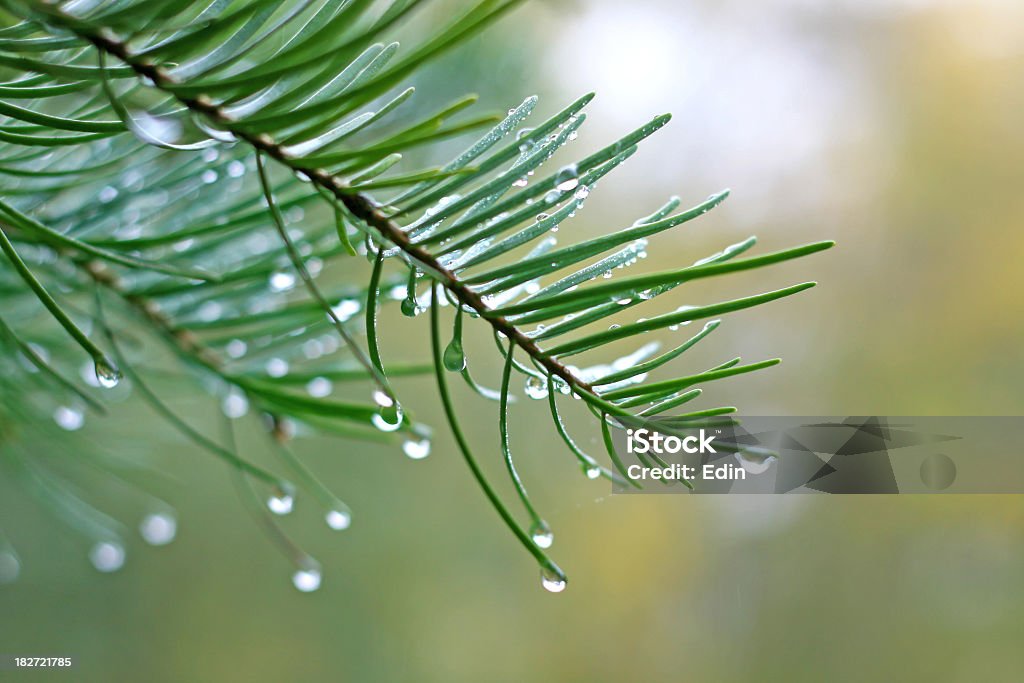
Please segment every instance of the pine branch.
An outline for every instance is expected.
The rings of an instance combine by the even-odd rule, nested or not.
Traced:
[[[86,6],[25,0],[0,0],[26,23],[0,31],[6,49],[0,66],[35,74],[0,86],[0,116],[12,123],[0,123],[0,175],[26,179],[10,203],[0,202],[0,247],[22,281],[98,364],[108,368],[101,351],[75,323],[71,301],[54,299],[35,270],[78,295],[83,284],[46,259],[48,248],[82,268],[92,282],[117,296],[182,357],[244,392],[271,415],[271,437],[283,446],[291,416],[317,428],[361,437],[363,427],[421,436],[426,432],[403,413],[387,379],[403,368],[385,365],[378,343],[377,305],[391,288],[383,274],[392,257],[409,270],[401,312],[411,316],[429,307],[433,364],[446,419],[474,477],[507,526],[540,564],[545,588],[563,590],[566,576],[544,551],[554,537],[529,498],[513,459],[508,416],[513,371],[525,376],[528,397],[547,398],[555,428],[587,477],[628,482],[609,430],[680,407],[700,395],[700,385],[771,367],[778,359],[742,364],[739,357],[697,373],[649,382],[649,373],[666,367],[717,328],[718,321],[659,357],[653,342],[616,361],[577,369],[565,359],[657,331],[782,299],[815,286],[812,282],[667,313],[596,331],[583,330],[695,280],[754,270],[831,248],[827,241],[750,258],[737,258],[755,245],[753,236],[683,268],[596,283],[644,257],[648,239],[702,216],[727,198],[723,191],[682,212],[678,197],[627,227],[557,249],[551,233],[577,212],[598,182],[634,154],[639,144],[670,121],[664,114],[557,172],[530,183],[528,177],[578,134],[591,94],[581,97],[533,129],[520,128],[538,100],[530,97],[504,117],[453,118],[477,99],[469,95],[400,127],[384,121],[413,91],[388,94],[428,60],[457,44],[513,7],[518,0],[483,0],[399,60],[397,43],[375,42],[418,3],[394,2],[374,18],[369,0],[352,3],[153,3],[141,0]],[[509,477],[531,521],[526,533],[491,487],[462,432],[444,372],[458,372],[475,392],[498,402],[500,447]],[[359,300],[335,297],[313,280],[328,260],[356,254],[349,228],[362,237],[373,269],[359,296],[365,303],[366,351],[344,325],[361,308]],[[275,356],[254,372],[246,341],[265,354],[292,350],[303,336],[304,363],[322,352],[304,345],[324,325],[332,326],[358,365],[289,374],[289,363]],[[485,390],[470,376],[462,340],[463,315],[485,321],[504,360],[500,391]],[[614,470],[603,468],[573,441],[558,411],[556,393],[580,397],[597,419]],[[127,238],[109,226],[117,211],[136,207],[105,181],[140,160],[149,175],[139,185],[139,199],[162,193],[156,208],[144,208],[143,225]],[[423,170],[393,171],[405,151],[491,124],[489,131],[448,164]],[[179,420],[139,378],[140,390],[182,433],[229,462],[237,461],[230,428],[225,448]],[[329,399],[328,375],[372,380],[375,407]],[[246,173],[244,160],[255,161],[259,192],[204,194],[195,187]],[[282,462],[316,498],[340,515],[339,502],[293,455],[282,450]],[[335,223],[292,232],[287,223],[314,203],[331,208]],[[99,189],[99,205],[45,209],[49,194]],[[306,558],[294,577],[300,591],[319,586],[319,568],[304,552],[278,540],[292,559]],[[275,254],[243,243],[268,218],[282,247]],[[439,306],[443,299],[456,307],[451,341],[441,350]],[[26,356],[56,388],[68,389],[40,355]],[[280,294],[296,285],[289,263],[310,296],[302,302]],[[282,489],[269,507],[278,513],[291,508],[291,493]],[[31,351],[5,323],[0,343]],[[185,122],[203,137],[192,141],[167,131]],[[118,343],[97,302],[98,322],[115,352]],[[416,296],[418,271],[430,278],[429,301]],[[728,414],[734,407],[685,412],[684,419]],[[179,164],[162,163],[170,152],[198,152]],[[425,456],[424,447],[407,441],[404,450],[412,459]],[[113,158],[90,150],[93,141],[111,144]],[[242,143],[214,166],[223,142]],[[275,185],[268,158],[288,176]],[[280,298],[253,306],[267,287]],[[18,252],[43,251],[30,267]],[[75,104],[58,112],[53,97]],[[306,395],[292,390],[310,377]],[[143,103],[137,117],[130,109],[133,98]],[[385,131],[365,143],[355,136]],[[52,166],[43,154],[59,149]],[[497,145],[514,133],[515,143]]]
[[[207,117],[220,128],[247,142],[254,148],[286,166],[296,173],[300,173],[341,202],[356,217],[371,226],[429,273],[433,274],[450,293],[461,303],[484,317],[493,328],[510,340],[550,373],[565,381],[574,391],[596,397],[593,387],[576,377],[562,364],[539,349],[535,342],[502,316],[493,314],[480,295],[472,290],[423,248],[411,243],[408,234],[395,222],[381,212],[373,199],[366,194],[353,191],[344,181],[321,168],[310,168],[294,162],[279,143],[267,134],[254,135],[234,125],[230,117],[219,107],[202,95],[192,98],[177,96],[173,86],[178,85],[163,68],[140,60],[131,55],[125,44],[110,36],[81,32],[81,37],[106,53],[117,58],[133,69],[139,76],[147,79],[193,111]]]

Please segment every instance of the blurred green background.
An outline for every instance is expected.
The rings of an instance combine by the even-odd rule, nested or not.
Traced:
[[[134,538],[123,571],[103,576],[89,566],[86,546],[7,482],[0,482],[4,528],[22,556],[21,578],[0,588],[0,652],[77,656],[75,671],[1,673],[12,680],[153,681],[663,681],[1015,681],[1024,667],[1019,631],[1024,619],[1024,508],[1018,496],[789,497],[611,496],[607,481],[589,482],[560,444],[541,403],[519,401],[513,412],[513,444],[535,501],[555,530],[554,556],[570,575],[568,590],[556,596],[541,590],[535,566],[488,506],[442,428],[428,460],[411,462],[396,448],[328,440],[301,440],[296,450],[354,508],[354,526],[343,533],[326,530],[312,501],[300,498],[284,526],[325,567],[322,589],[301,595],[290,584],[291,567],[267,542],[239,504],[228,472],[127,401],[114,422],[91,421],[57,457],[73,459],[79,446],[156,459],[167,476],[147,483],[179,510],[179,537],[168,547],[151,548]],[[592,88],[599,93],[572,154],[583,155],[662,111],[675,120],[597,190],[563,232],[579,238],[628,224],[677,193],[688,206],[727,186],[734,194],[720,209],[652,243],[644,269],[674,268],[756,233],[763,251],[831,237],[839,247],[812,259],[677,290],[663,306],[712,302],[816,278],[822,286],[798,297],[729,316],[711,344],[686,361],[697,368],[738,355],[750,360],[781,355],[783,366],[716,386],[707,396],[760,415],[1020,415],[1024,409],[1024,5],[1014,0],[641,0],[535,1],[419,78],[422,90],[437,98],[476,90],[485,105],[503,111],[537,91],[542,116]],[[458,396],[470,437],[505,494],[493,405],[460,390]],[[392,359],[426,359],[425,323],[389,312],[383,318],[385,354]],[[430,379],[403,380],[398,387],[421,419],[440,425]],[[496,384],[496,354],[482,330],[472,330],[471,361],[479,380]],[[126,489],[105,507],[129,521],[142,515],[141,502]],[[567,418],[582,445],[599,454],[593,423],[572,410]],[[240,421],[243,448],[261,458],[256,418]],[[448,18],[459,2],[429,8],[409,34]],[[200,417],[203,408],[183,399],[173,405]]]

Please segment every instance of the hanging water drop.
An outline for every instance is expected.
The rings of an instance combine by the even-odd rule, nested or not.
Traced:
[[[530,399],[540,400],[548,397],[548,383],[542,378],[532,375],[526,379],[524,391]]]
[[[166,513],[152,513],[143,518],[139,527],[140,534],[147,543],[154,546],[160,546],[168,544],[175,538],[177,527],[177,521],[173,515]]]
[[[566,587],[566,580],[564,576],[547,568],[541,568],[542,587],[549,592],[556,593],[562,592]]]
[[[320,587],[322,576],[320,569],[314,566],[296,570],[292,577],[292,581],[295,588],[302,592],[306,593],[315,591]]]
[[[220,402],[220,409],[226,417],[232,420],[237,420],[246,415],[249,411],[249,400],[243,392],[236,388],[232,387]]]
[[[107,388],[113,388],[117,386],[121,378],[121,372],[105,361],[100,360],[95,363],[95,373],[96,379],[100,386]]]
[[[443,363],[446,369],[452,372],[461,372],[467,367],[467,360],[460,340],[456,339],[452,339],[445,349],[442,357]]]
[[[411,459],[418,460],[423,459],[429,456],[431,447],[431,442],[429,438],[424,437],[419,439],[413,438],[408,438],[403,442],[402,447],[403,453]]]
[[[115,541],[100,541],[93,545],[89,552],[89,558],[95,569],[101,572],[106,573],[117,571],[123,566],[125,559],[125,551],[123,546],[119,543]]]
[[[326,523],[331,529],[339,531],[347,529],[351,524],[351,515],[348,511],[333,509],[326,513],[325,518]]]
[[[403,421],[403,413],[401,408],[392,398],[382,391],[378,390],[373,395],[375,401],[381,409],[371,417],[371,423],[379,430],[385,432],[392,432],[397,430],[401,425]]]
[[[414,317],[419,314],[420,310],[416,300],[413,296],[408,296],[401,302],[401,310],[402,314],[408,317]]]
[[[293,510],[294,504],[294,497],[290,487],[282,485],[274,486],[274,488],[267,502],[268,509],[273,513],[280,516],[287,515]]]
[[[597,465],[592,463],[587,463],[583,465],[583,470],[585,475],[588,479],[593,480],[597,479],[601,476],[602,472],[601,468]]]
[[[579,183],[577,166],[574,163],[560,168],[555,177],[555,186],[559,191],[564,192],[572,191],[578,187]]]
[[[563,378],[556,376],[552,376],[551,383],[555,390],[564,395],[568,395],[570,393],[571,389],[568,383]],[[570,366],[572,372],[578,372],[578,368],[574,368],[574,366]]]
[[[553,543],[554,537],[552,530],[544,520],[536,520],[530,528],[530,536],[534,543],[540,548],[545,549],[550,548]]]
[[[735,458],[744,470],[753,475],[761,474],[768,470],[776,460],[776,456],[769,454],[764,454],[741,451],[734,454]]]
[[[575,199],[580,200],[585,200],[589,196],[590,190],[586,185],[580,185],[574,194]]]

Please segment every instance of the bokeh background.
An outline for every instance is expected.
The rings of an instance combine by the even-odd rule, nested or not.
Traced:
[[[1024,504],[1018,496],[785,497],[611,496],[609,483],[587,481],[557,440],[543,404],[520,400],[513,413],[513,437],[524,478],[557,536],[551,552],[570,575],[569,589],[557,596],[541,590],[535,566],[488,506],[442,429],[427,460],[410,462],[397,448],[308,439],[296,449],[354,508],[354,526],[341,534],[325,529],[314,506],[301,499],[285,526],[324,566],[323,587],[302,595],[290,585],[291,566],[265,540],[237,500],[228,472],[128,401],[115,421],[88,424],[66,447],[106,449],[127,442],[166,474],[147,483],[179,509],[179,538],[162,549],[132,541],[124,570],[104,576],[91,569],[84,544],[8,483],[0,482],[4,527],[22,557],[22,576],[0,589],[0,652],[73,655],[79,662],[74,672],[0,673],[14,680],[151,681],[868,681],[1016,681],[1024,667],[1020,638],[1024,614]],[[729,316],[713,342],[686,361],[700,367],[738,355],[751,360],[782,355],[783,366],[717,386],[708,395],[760,415],[1020,415],[1024,405],[1024,5],[1016,0],[579,0],[530,3],[419,78],[425,101],[477,90],[484,106],[503,110],[538,92],[543,115],[591,89],[599,93],[572,153],[579,157],[663,111],[676,118],[601,186],[563,231],[579,238],[626,225],[677,193],[688,206],[727,186],[734,194],[720,209],[652,243],[646,269],[674,268],[756,233],[763,251],[831,237],[839,247],[807,260],[677,290],[669,304],[704,303],[816,278],[822,285],[798,297]],[[495,406],[460,391],[464,421],[489,470],[501,479]],[[426,359],[425,326],[391,312],[383,317],[386,356]],[[493,385],[499,370],[484,331],[474,329],[469,347],[477,378]],[[399,384],[420,418],[440,424],[429,378]],[[413,37],[465,5],[442,1],[404,31]],[[599,454],[593,423],[571,411],[569,422],[582,445]],[[110,499],[110,510],[137,517],[140,503],[129,495]],[[243,449],[259,450],[256,418],[241,423]],[[199,417],[199,409],[182,399],[174,405]]]

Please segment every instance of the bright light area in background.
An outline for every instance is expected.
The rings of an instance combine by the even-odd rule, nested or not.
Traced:
[[[685,200],[701,200],[707,193],[730,186],[743,201],[730,202],[729,209],[739,227],[758,224],[769,209],[776,218],[809,211],[842,210],[837,201],[864,202],[885,186],[890,171],[889,146],[876,139],[894,133],[885,130],[886,112],[875,110],[881,98],[871,93],[876,84],[874,44],[856,44],[832,23],[837,13],[858,24],[903,20],[927,9],[946,17],[950,39],[983,58],[999,58],[1024,50],[1024,3],[1013,0],[839,0],[775,0],[723,2],[619,2],[592,0],[559,11],[558,30],[547,52],[550,73],[562,91],[574,93],[586,88],[598,92],[581,139],[597,145],[665,112],[674,114],[673,122],[648,144],[663,153],[641,154],[629,162],[633,172],[618,174],[617,181],[638,193],[683,194]],[[862,158],[859,151],[871,143],[872,157]],[[840,188],[857,186],[856,199]],[[1019,22],[1007,21],[1007,14],[1020,16]],[[659,175],[672,180],[673,186],[659,181]]]

